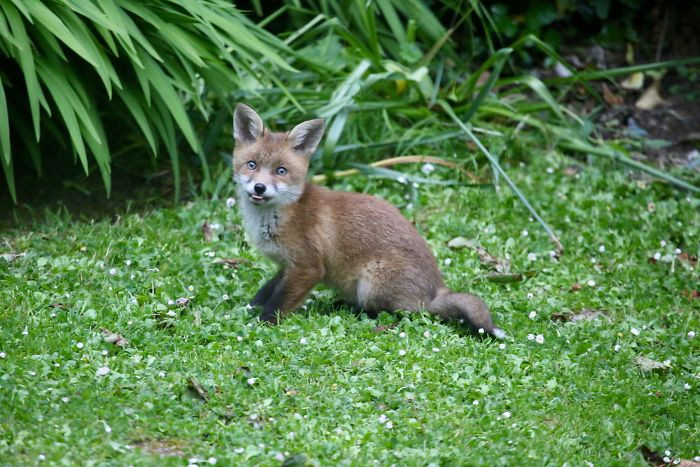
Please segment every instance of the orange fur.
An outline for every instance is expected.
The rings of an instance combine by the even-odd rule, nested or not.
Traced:
[[[324,283],[337,289],[344,299],[368,311],[393,310],[419,311],[424,309],[448,319],[463,320],[473,328],[502,338],[503,332],[494,326],[486,305],[477,296],[451,292],[446,289],[435,259],[427,245],[409,221],[392,204],[368,195],[333,191],[305,182],[309,160],[322,136],[324,125],[322,119],[301,123],[289,133],[274,133],[264,130],[259,116],[247,106],[238,104],[234,119],[234,133],[236,140],[234,155],[234,177],[238,184],[239,203],[247,232],[259,250],[278,264],[281,270],[256,295],[251,304],[263,306],[261,320],[277,322],[278,317],[296,309],[316,284]],[[260,195],[256,190],[263,184],[265,191]]]

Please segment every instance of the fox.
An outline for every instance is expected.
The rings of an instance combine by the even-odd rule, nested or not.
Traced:
[[[273,132],[265,128],[261,117],[248,105],[239,102],[234,109],[233,132],[235,143],[233,154],[233,175],[243,226],[254,246],[279,267],[277,273],[260,288],[249,303],[250,307],[262,307],[259,321],[275,324],[299,307],[313,288],[321,283],[336,290],[342,300],[361,310],[372,313],[387,311],[429,312],[446,320],[465,322],[472,331],[503,339],[506,333],[495,325],[484,300],[472,294],[447,290],[435,257],[414,226],[392,204],[371,195],[330,190],[307,181],[309,163],[325,132],[324,119],[306,120],[287,132]]]

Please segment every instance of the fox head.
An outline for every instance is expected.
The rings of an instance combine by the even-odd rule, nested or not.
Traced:
[[[310,160],[324,133],[325,123],[323,119],[316,119],[301,123],[288,132],[273,132],[266,130],[260,117],[252,108],[244,104],[238,104],[235,109],[233,126],[235,143],[233,162],[234,178],[238,185],[239,194],[242,202],[248,202],[257,206],[281,205],[295,202],[302,194]]]

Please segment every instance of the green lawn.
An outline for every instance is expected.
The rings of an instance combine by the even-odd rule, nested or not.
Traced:
[[[429,241],[451,288],[476,292],[490,305],[497,323],[510,335],[504,343],[471,336],[428,315],[382,314],[373,320],[336,304],[330,290],[316,291],[305,308],[276,327],[262,326],[244,304],[275,269],[246,243],[236,207],[227,207],[226,198],[197,200],[169,209],[135,212],[93,222],[72,220],[63,212],[1,232],[0,253],[22,253],[0,258],[0,463],[14,465],[51,464],[182,465],[197,458],[200,465],[280,464],[280,460],[299,454],[314,464],[488,465],[645,465],[639,446],[691,460],[700,453],[700,335],[700,299],[689,296],[700,287],[700,275],[691,257],[700,254],[700,201],[658,183],[638,181],[609,165],[587,168],[577,176],[566,174],[569,161],[549,157],[508,171],[561,237],[567,252],[558,259],[550,257],[551,245],[543,231],[505,187],[500,190],[421,185],[417,202],[403,209]],[[493,282],[473,248],[450,249],[446,243],[459,235],[473,241],[501,260],[509,259],[512,272],[534,271],[523,282]],[[346,189],[364,189],[402,205],[405,185],[356,177]],[[579,314],[583,308],[603,312],[596,320],[565,322],[551,319],[553,314]],[[123,348],[105,341],[104,328],[129,340]],[[650,358],[665,368],[644,371],[638,357]],[[192,377],[206,392],[206,402],[190,388]],[[201,228],[205,220],[215,227],[208,242]],[[237,268],[215,261],[222,258],[243,260]],[[190,299],[184,308],[175,303],[178,298]]]

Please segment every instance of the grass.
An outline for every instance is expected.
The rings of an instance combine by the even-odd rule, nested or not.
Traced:
[[[338,187],[375,193],[400,205],[427,238],[452,289],[470,290],[484,297],[500,326],[510,334],[503,349],[497,341],[476,338],[426,315],[382,314],[374,320],[334,304],[332,292],[320,289],[302,310],[276,327],[261,326],[244,304],[274,269],[245,242],[236,208],[226,207],[227,188],[214,200],[199,198],[185,205],[89,221],[72,218],[64,210],[2,232],[2,253],[20,253],[24,256],[0,258],[0,408],[0,456],[7,465],[33,464],[44,458],[52,464],[180,465],[192,457],[225,465],[278,465],[283,458],[299,455],[318,465],[408,464],[645,465],[639,445],[687,459],[700,454],[700,337],[689,338],[688,332],[700,332],[700,300],[686,296],[699,282],[698,268],[673,251],[677,248],[697,257],[700,201],[657,182],[634,180],[605,160],[572,176],[568,160],[547,152],[528,161],[528,171],[502,162],[522,191],[550,222],[567,252],[558,259],[550,257],[551,242],[510,191],[422,184],[410,206],[405,203],[412,187],[381,179],[344,177]],[[499,259],[509,259],[513,272],[534,271],[524,282],[493,283],[473,250],[448,248],[447,241],[459,235],[473,240]],[[598,320],[562,323],[551,320],[554,313],[578,313],[586,308],[605,312]],[[644,372],[635,361],[641,356],[670,364],[670,368]],[[122,335],[130,343],[122,348],[104,340],[103,328]],[[244,260],[237,268],[215,262],[218,257]],[[206,239],[201,230],[203,222],[221,225]],[[206,401],[189,388],[193,377],[207,394]],[[430,177],[440,179],[445,169],[438,167]],[[168,302],[188,298],[185,308]],[[403,166],[408,174],[426,176]],[[662,260],[649,262],[658,251]]]

